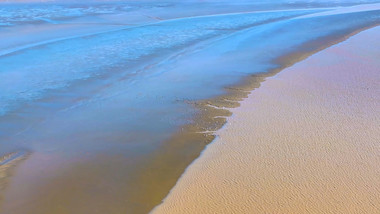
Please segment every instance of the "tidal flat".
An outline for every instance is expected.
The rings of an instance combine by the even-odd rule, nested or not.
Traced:
[[[279,1],[274,2],[244,1],[169,2],[145,1],[141,2],[5,3],[0,3],[0,155],[5,160],[14,154],[21,154],[20,161],[0,162],[0,169],[7,168],[0,178],[0,213],[4,214],[117,213],[148,213],[166,197],[186,168],[215,137],[215,131],[222,127],[231,113],[228,108],[237,107],[242,100],[268,76],[310,55],[345,39],[349,36],[380,24],[380,4],[375,1],[366,1],[359,4],[354,1]]]

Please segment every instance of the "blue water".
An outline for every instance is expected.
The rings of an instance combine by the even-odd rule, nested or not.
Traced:
[[[190,45],[195,42],[232,33],[237,30],[268,21],[287,18],[310,13],[315,11],[310,11],[256,13],[232,15],[225,15],[196,18],[187,18],[170,21],[164,21],[159,23],[110,32],[92,36],[70,39],[45,45],[18,51],[0,58],[0,88],[1,92],[0,97],[0,115],[3,115],[24,102],[33,100],[42,97],[44,92],[48,90],[68,87],[72,81],[86,79],[108,72],[107,69],[122,65],[127,67],[128,63],[148,55],[182,46]],[[128,70],[123,72],[133,73],[135,70]]]
[[[167,141],[184,126],[192,123],[199,110],[191,104],[225,94],[227,87],[235,85],[254,74],[268,72],[280,66],[275,59],[298,50],[313,52],[323,45],[310,45],[321,39],[332,42],[360,29],[380,24],[380,4],[364,7],[356,7],[348,12],[339,7],[352,5],[356,1],[307,1],[277,2],[261,1],[249,3],[231,4],[231,8],[225,9],[228,3],[218,4],[213,9],[208,3],[210,14],[204,7],[197,12],[199,5],[187,2],[185,7],[181,4],[170,3],[96,4],[92,5],[64,4],[25,4],[0,6],[0,35],[32,28],[74,26],[79,20],[91,20],[91,26],[100,21],[99,32],[92,31],[90,35],[73,35],[55,40],[53,34],[51,40],[36,44],[26,41],[12,51],[6,50],[0,57],[0,156],[13,152],[28,150],[30,154],[18,171],[22,176],[15,175],[14,185],[9,187],[5,195],[4,213],[22,213],[28,208],[30,213],[51,213],[56,211],[55,204],[64,203],[72,213],[86,213],[98,209],[105,213],[114,213],[151,208],[152,204],[144,205],[131,189],[142,184],[132,183],[141,178],[141,183],[150,176],[158,176],[146,172],[161,170],[152,163],[161,161],[160,155],[167,151]],[[181,169],[190,161],[185,158],[200,142],[183,147],[183,142],[178,142],[178,147],[171,145],[170,154],[174,156],[172,163],[161,162],[166,174],[178,175],[177,167]],[[147,14],[161,17],[152,21],[140,21],[132,25],[118,27],[108,31],[101,27],[116,17],[142,10]],[[21,198],[22,203],[30,204],[30,197],[35,197],[31,206],[16,207],[10,202],[12,198]],[[38,185],[30,185],[28,190],[20,190],[16,182],[24,182],[35,179]],[[52,195],[51,205],[44,210],[36,209],[46,203],[45,194]],[[71,198],[87,201],[95,206],[87,207],[72,202]],[[32,169],[47,165],[44,174],[53,176],[40,176],[40,172]],[[86,180],[97,187],[82,185],[81,180]],[[71,196],[64,195],[65,189],[73,188]],[[168,178],[163,176],[155,186],[159,186]],[[92,196],[93,191],[100,193],[97,197]],[[0,45],[6,46],[7,41],[3,40]],[[155,191],[147,188],[145,192]]]

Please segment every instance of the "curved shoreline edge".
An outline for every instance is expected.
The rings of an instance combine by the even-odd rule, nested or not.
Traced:
[[[166,197],[161,204],[155,207],[152,211],[152,213],[169,213],[173,211],[187,211],[183,213],[191,213],[192,209],[187,210],[186,205],[183,201],[176,201],[178,196],[182,194],[186,188],[184,185],[186,184],[187,187],[191,186],[193,187],[197,185],[201,185],[203,184],[195,184],[195,179],[188,179],[189,177],[198,175],[193,172],[201,173],[200,169],[206,170],[204,169],[208,167],[200,164],[208,164],[207,160],[210,161],[210,154],[212,153],[213,157],[221,151],[215,151],[215,147],[219,146],[220,150],[223,146],[223,145],[227,143],[225,140],[221,142],[221,140],[217,139],[219,140],[214,141],[210,144],[201,152],[199,157],[192,162],[185,170],[174,187]],[[344,45],[347,40],[362,32],[365,32],[370,29],[374,29],[380,25],[372,25],[374,26],[369,26],[352,32],[340,38],[336,38],[331,40],[322,47],[320,47],[314,51],[310,52],[306,51],[302,53],[298,53],[296,52],[290,55],[280,58],[279,58],[277,62],[282,62],[283,66],[279,68],[273,70],[269,73],[264,74],[250,78],[252,82],[248,81],[244,83],[240,86],[236,86],[240,90],[249,91],[249,90],[253,91],[259,87],[261,82],[265,82],[266,78],[275,76],[287,68],[292,69],[291,67],[295,64],[301,62],[306,59],[313,56],[314,54],[319,53],[323,54],[325,49],[333,48],[337,45]],[[214,188],[222,181],[227,183],[233,181],[227,180],[223,181],[224,177],[219,177],[219,181],[214,180],[216,184],[207,184],[209,189],[210,185]],[[200,192],[191,192],[196,189],[193,188],[189,190],[191,193],[191,197],[201,197],[197,200],[202,200],[201,198],[202,196]],[[219,210],[219,211],[223,210],[223,205],[222,203],[220,209],[215,208],[216,204],[212,204],[210,209]],[[175,208],[173,203],[175,200],[178,204],[177,205],[184,209],[180,209]],[[358,212],[359,208],[354,206],[352,203],[346,206],[356,209]],[[235,207],[235,209],[241,209],[240,211],[246,209],[250,209],[246,207]],[[241,97],[235,99],[233,96],[228,98],[231,100],[234,99],[238,101],[242,99]],[[228,166],[224,166],[227,171],[224,171],[225,175],[228,175]],[[303,50],[310,50],[310,47],[305,46]],[[209,145],[213,145],[213,152],[208,147]],[[376,205],[375,207],[365,207],[370,210],[372,209],[376,209]],[[206,150],[208,158],[203,157]],[[240,198],[236,198],[236,200],[240,200],[244,201],[246,199]],[[169,197],[170,199],[169,204],[165,204]],[[322,41],[316,41],[316,44],[320,44]],[[220,130],[222,133],[226,129],[222,128]],[[194,183],[185,183],[190,180]],[[209,202],[205,201],[203,205],[207,204]],[[231,211],[231,209],[224,207],[227,210]],[[213,143],[218,142],[217,146]],[[198,187],[202,190],[203,186]],[[191,176],[189,170],[189,169],[191,169]],[[190,205],[194,208],[194,204]],[[181,187],[176,187],[181,184]],[[231,207],[236,206],[231,204]],[[235,124],[236,124],[236,119],[234,120]],[[242,205],[242,203],[238,202],[240,203],[237,204]],[[287,76],[284,73],[283,76]],[[234,159],[240,159],[238,157]],[[205,211],[204,213],[210,213]],[[217,161],[222,161],[220,160],[214,160]],[[206,197],[202,199],[207,199]],[[192,201],[197,201],[195,199]],[[199,204],[198,206],[203,206]],[[246,109],[242,111],[246,111]],[[217,176],[222,174],[218,174]],[[376,198],[376,194],[374,197]],[[220,171],[217,172],[221,173]],[[342,207],[339,208],[343,209]],[[175,191],[175,193],[172,192]]]
[[[197,159],[210,143],[214,141],[216,137],[216,131],[220,130],[226,123],[228,118],[232,115],[230,109],[235,108],[240,106],[240,102],[247,98],[250,93],[256,89],[269,77],[274,76],[283,70],[325,49],[340,43],[361,32],[375,27],[380,25],[380,24],[369,24],[356,29],[350,29],[330,36],[322,37],[310,43],[306,43],[299,47],[295,50],[272,61],[279,66],[266,72],[254,74],[241,80],[238,84],[225,87],[225,94],[214,98],[195,102],[188,102],[200,111],[195,117],[193,123],[186,125],[179,131],[170,138],[149,162],[154,164],[139,169],[137,173],[143,176],[137,178],[139,182],[135,187],[134,192],[140,191],[140,197],[147,201],[158,206],[162,203],[187,169]],[[160,179],[160,186],[155,182]],[[143,172],[148,172],[149,176]],[[175,154],[174,150],[178,151]],[[133,200],[132,198],[127,200]]]
[[[122,199],[121,204],[125,206],[128,210],[130,206],[133,213],[145,213],[161,201],[175,184],[184,171],[193,160],[197,158],[207,145],[215,139],[215,132],[219,130],[226,122],[227,117],[231,116],[230,108],[237,107],[242,100],[255,88],[259,87],[262,82],[272,74],[266,73],[261,73],[245,78],[238,84],[226,87],[224,95],[219,96],[213,99],[197,101],[189,100],[178,100],[178,102],[184,102],[198,109],[198,113],[192,123],[183,127],[160,148],[147,160],[143,162],[143,166],[137,165],[133,165],[133,172],[124,171],[133,175],[135,180],[130,182],[131,187],[125,188],[128,194],[125,198],[124,203],[124,194],[120,194]],[[332,43],[346,36],[346,33],[352,33],[346,31],[332,37],[321,37],[321,39],[300,47],[297,45],[293,55],[287,53],[283,58],[278,58],[274,63],[277,67],[271,70],[273,74],[280,71],[282,67],[286,67],[299,60],[305,58],[314,51],[322,49],[327,40]],[[79,192],[67,191],[67,196],[70,200],[77,197]],[[125,161],[121,165],[115,166],[115,171],[123,171],[119,166],[125,165]],[[52,188],[61,195],[60,190],[65,189],[60,187]],[[32,204],[39,208],[46,208],[36,203]],[[101,160],[92,165],[97,167],[97,164],[103,164]],[[46,210],[54,208],[54,203],[51,204]],[[66,206],[77,212],[76,207]],[[38,211],[35,213],[51,213],[52,211],[48,212]],[[16,169],[25,168],[24,164]],[[107,204],[105,208],[114,207]],[[111,173],[102,173],[109,175],[115,175]],[[130,183],[122,179],[123,183]],[[358,30],[355,27],[349,30]],[[8,213],[17,213],[12,210]],[[112,195],[116,193],[122,191],[115,191]],[[90,185],[96,186],[95,182]],[[84,183],[77,183],[82,186]],[[60,202],[60,200],[55,200],[55,202]],[[266,28],[260,28],[261,31]]]
[[[181,144],[187,142],[194,144],[200,141],[204,149],[198,147],[198,152],[192,157],[196,157],[187,166],[182,168],[182,172],[179,178],[175,179],[175,183],[186,173],[186,169],[195,161],[200,157],[202,152],[206,149],[208,145],[214,141],[216,137],[215,132],[223,127],[227,121],[227,118],[232,115],[231,111],[227,109],[235,108],[240,106],[240,102],[247,98],[250,93],[259,87],[264,82],[266,78],[274,76],[283,70],[296,64],[319,52],[335,45],[343,42],[359,33],[378,26],[378,25],[364,27],[351,32],[346,35],[336,35],[336,38],[330,38],[331,40],[326,42],[326,38],[321,38],[313,44],[306,44],[300,48],[301,51],[295,51],[285,56],[278,58],[275,62],[279,64],[279,67],[268,72],[253,75],[243,80],[238,84],[226,88],[226,94],[216,98],[195,103],[194,105],[202,111],[197,116],[195,120],[196,122],[183,128],[181,132],[174,136],[170,144],[172,148],[175,143],[182,142]],[[317,49],[309,51],[314,47]],[[321,46],[317,45],[324,44]]]

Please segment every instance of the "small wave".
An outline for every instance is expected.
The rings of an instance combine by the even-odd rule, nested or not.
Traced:
[[[26,159],[26,158],[29,153],[30,152],[24,151],[18,151],[16,152],[12,152],[0,157],[0,190],[3,190],[6,186],[8,179],[11,175],[11,172],[14,167],[19,164],[22,160]],[[1,196],[0,194],[0,198],[1,200]]]
[[[5,155],[1,157],[0,158],[0,168],[4,166],[4,165],[11,164],[16,161],[23,158],[25,155],[26,157],[27,152],[25,151],[16,151],[18,152],[13,152]]]

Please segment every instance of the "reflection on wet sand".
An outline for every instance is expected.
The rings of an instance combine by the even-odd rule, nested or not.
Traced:
[[[24,160],[26,159],[29,154],[30,153],[28,153],[24,151],[19,151],[17,152],[13,152],[0,157],[0,192],[4,191],[7,185],[9,179],[11,178],[13,169]],[[1,193],[0,195],[0,207],[3,200]]]
[[[379,13],[375,11],[324,17],[305,18],[293,16],[236,30],[227,35],[215,38],[197,39],[184,45],[161,49],[146,58],[142,57],[132,63],[125,62],[107,67],[108,73],[83,80],[79,80],[66,88],[49,91],[46,96],[32,103],[28,103],[26,107],[1,121],[1,128],[10,129],[24,125],[22,130],[13,135],[1,134],[2,139],[9,140],[15,145],[29,148],[33,153],[28,159],[16,168],[17,173],[4,191],[3,213],[15,214],[74,213],[147,213],[163,199],[174,185],[185,169],[215,137],[213,132],[222,127],[230,113],[228,109],[239,105],[239,101],[243,99],[267,77],[321,49],[325,48],[344,39],[352,34],[379,23]],[[155,30],[171,32],[170,28],[177,25],[174,22],[170,24],[157,24],[150,27]],[[202,19],[193,22],[189,19],[187,24],[198,24]],[[191,31],[179,35],[193,34],[198,32]]]

